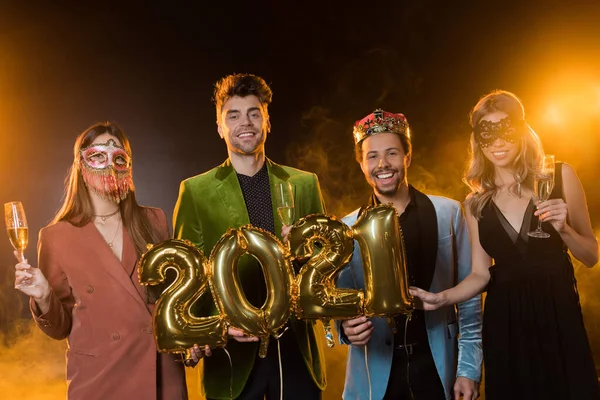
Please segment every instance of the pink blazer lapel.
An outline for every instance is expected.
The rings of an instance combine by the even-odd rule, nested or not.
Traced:
[[[130,294],[146,309],[148,309],[145,299],[144,289],[137,282],[137,275],[134,270],[137,256],[134,246],[125,228],[123,231],[123,252],[121,261],[115,256],[110,248],[106,243],[93,223],[89,223],[83,229],[86,236],[85,242],[89,244],[89,250],[94,260],[98,264],[110,275]],[[136,280],[135,284],[132,279]]]

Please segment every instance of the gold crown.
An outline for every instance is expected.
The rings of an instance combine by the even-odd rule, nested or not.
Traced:
[[[406,136],[410,139],[410,129],[407,120],[403,114],[396,114],[377,109],[372,113],[358,121],[354,125],[353,133],[355,144],[359,143],[366,138],[373,135],[381,133],[394,133]]]

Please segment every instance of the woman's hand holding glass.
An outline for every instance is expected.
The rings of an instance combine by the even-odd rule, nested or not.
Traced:
[[[539,209],[542,204],[547,203],[554,187],[555,161],[554,155],[544,155],[537,169],[534,173],[533,179],[534,191],[534,197],[539,210],[535,214],[538,218],[537,230],[528,232],[528,236],[536,238],[549,238],[551,235],[543,231],[542,226],[542,222],[544,218],[540,217]]]
[[[45,304],[50,294],[50,287],[48,281],[39,268],[34,268],[26,260],[15,265],[15,288],[34,299],[40,308],[43,309],[43,304]],[[21,252],[15,251],[14,253],[17,260],[21,260]]]
[[[565,203],[563,199],[550,199],[537,204],[538,210],[533,214],[538,217],[540,221],[549,222],[557,232],[561,233],[566,229],[566,225],[568,210],[567,204]]]
[[[28,243],[28,226],[23,204],[17,201],[4,204],[5,223],[8,235],[11,243],[15,249],[14,254],[19,262],[15,267],[15,288],[34,299],[44,314],[49,308],[48,301],[50,294],[50,287],[46,278],[40,270],[31,266],[23,255]]]

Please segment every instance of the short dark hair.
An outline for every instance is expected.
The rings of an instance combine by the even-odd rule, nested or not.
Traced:
[[[262,77],[251,74],[231,74],[221,79],[216,83],[213,98],[216,107],[217,121],[220,121],[220,116],[224,103],[230,98],[235,96],[244,97],[252,95],[256,96],[266,111],[268,106],[272,100],[272,90]]]
[[[406,135],[401,134],[397,134],[401,141],[402,147],[405,155],[409,155],[412,151],[412,145],[410,137]],[[355,157],[357,162],[361,164],[363,155],[362,152],[362,143],[364,142],[364,138],[363,140],[355,144]]]

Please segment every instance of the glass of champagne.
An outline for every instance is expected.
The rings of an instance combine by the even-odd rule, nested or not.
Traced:
[[[534,196],[537,201],[542,202],[548,200],[554,187],[555,165],[555,155],[544,155],[542,162],[536,171],[534,171],[533,183],[534,187]],[[550,236],[547,232],[543,231],[541,226],[542,222],[538,215],[538,224],[536,230],[528,232],[528,236],[536,238],[549,238]]]
[[[292,187],[289,182],[281,182],[276,185],[276,194],[275,192],[276,197],[275,201],[278,215],[283,225],[291,226],[294,222],[294,200]]]
[[[4,205],[5,224],[10,241],[15,250],[19,252],[21,256],[21,262],[25,262],[24,252],[28,243],[28,226],[23,206],[21,202],[9,202]]]
[[[21,202],[10,202],[4,204],[5,223],[9,239],[13,247],[20,255],[20,262],[25,263],[27,262],[24,253],[28,243],[28,226],[23,206]],[[23,284],[30,287],[36,286],[26,279]]]

